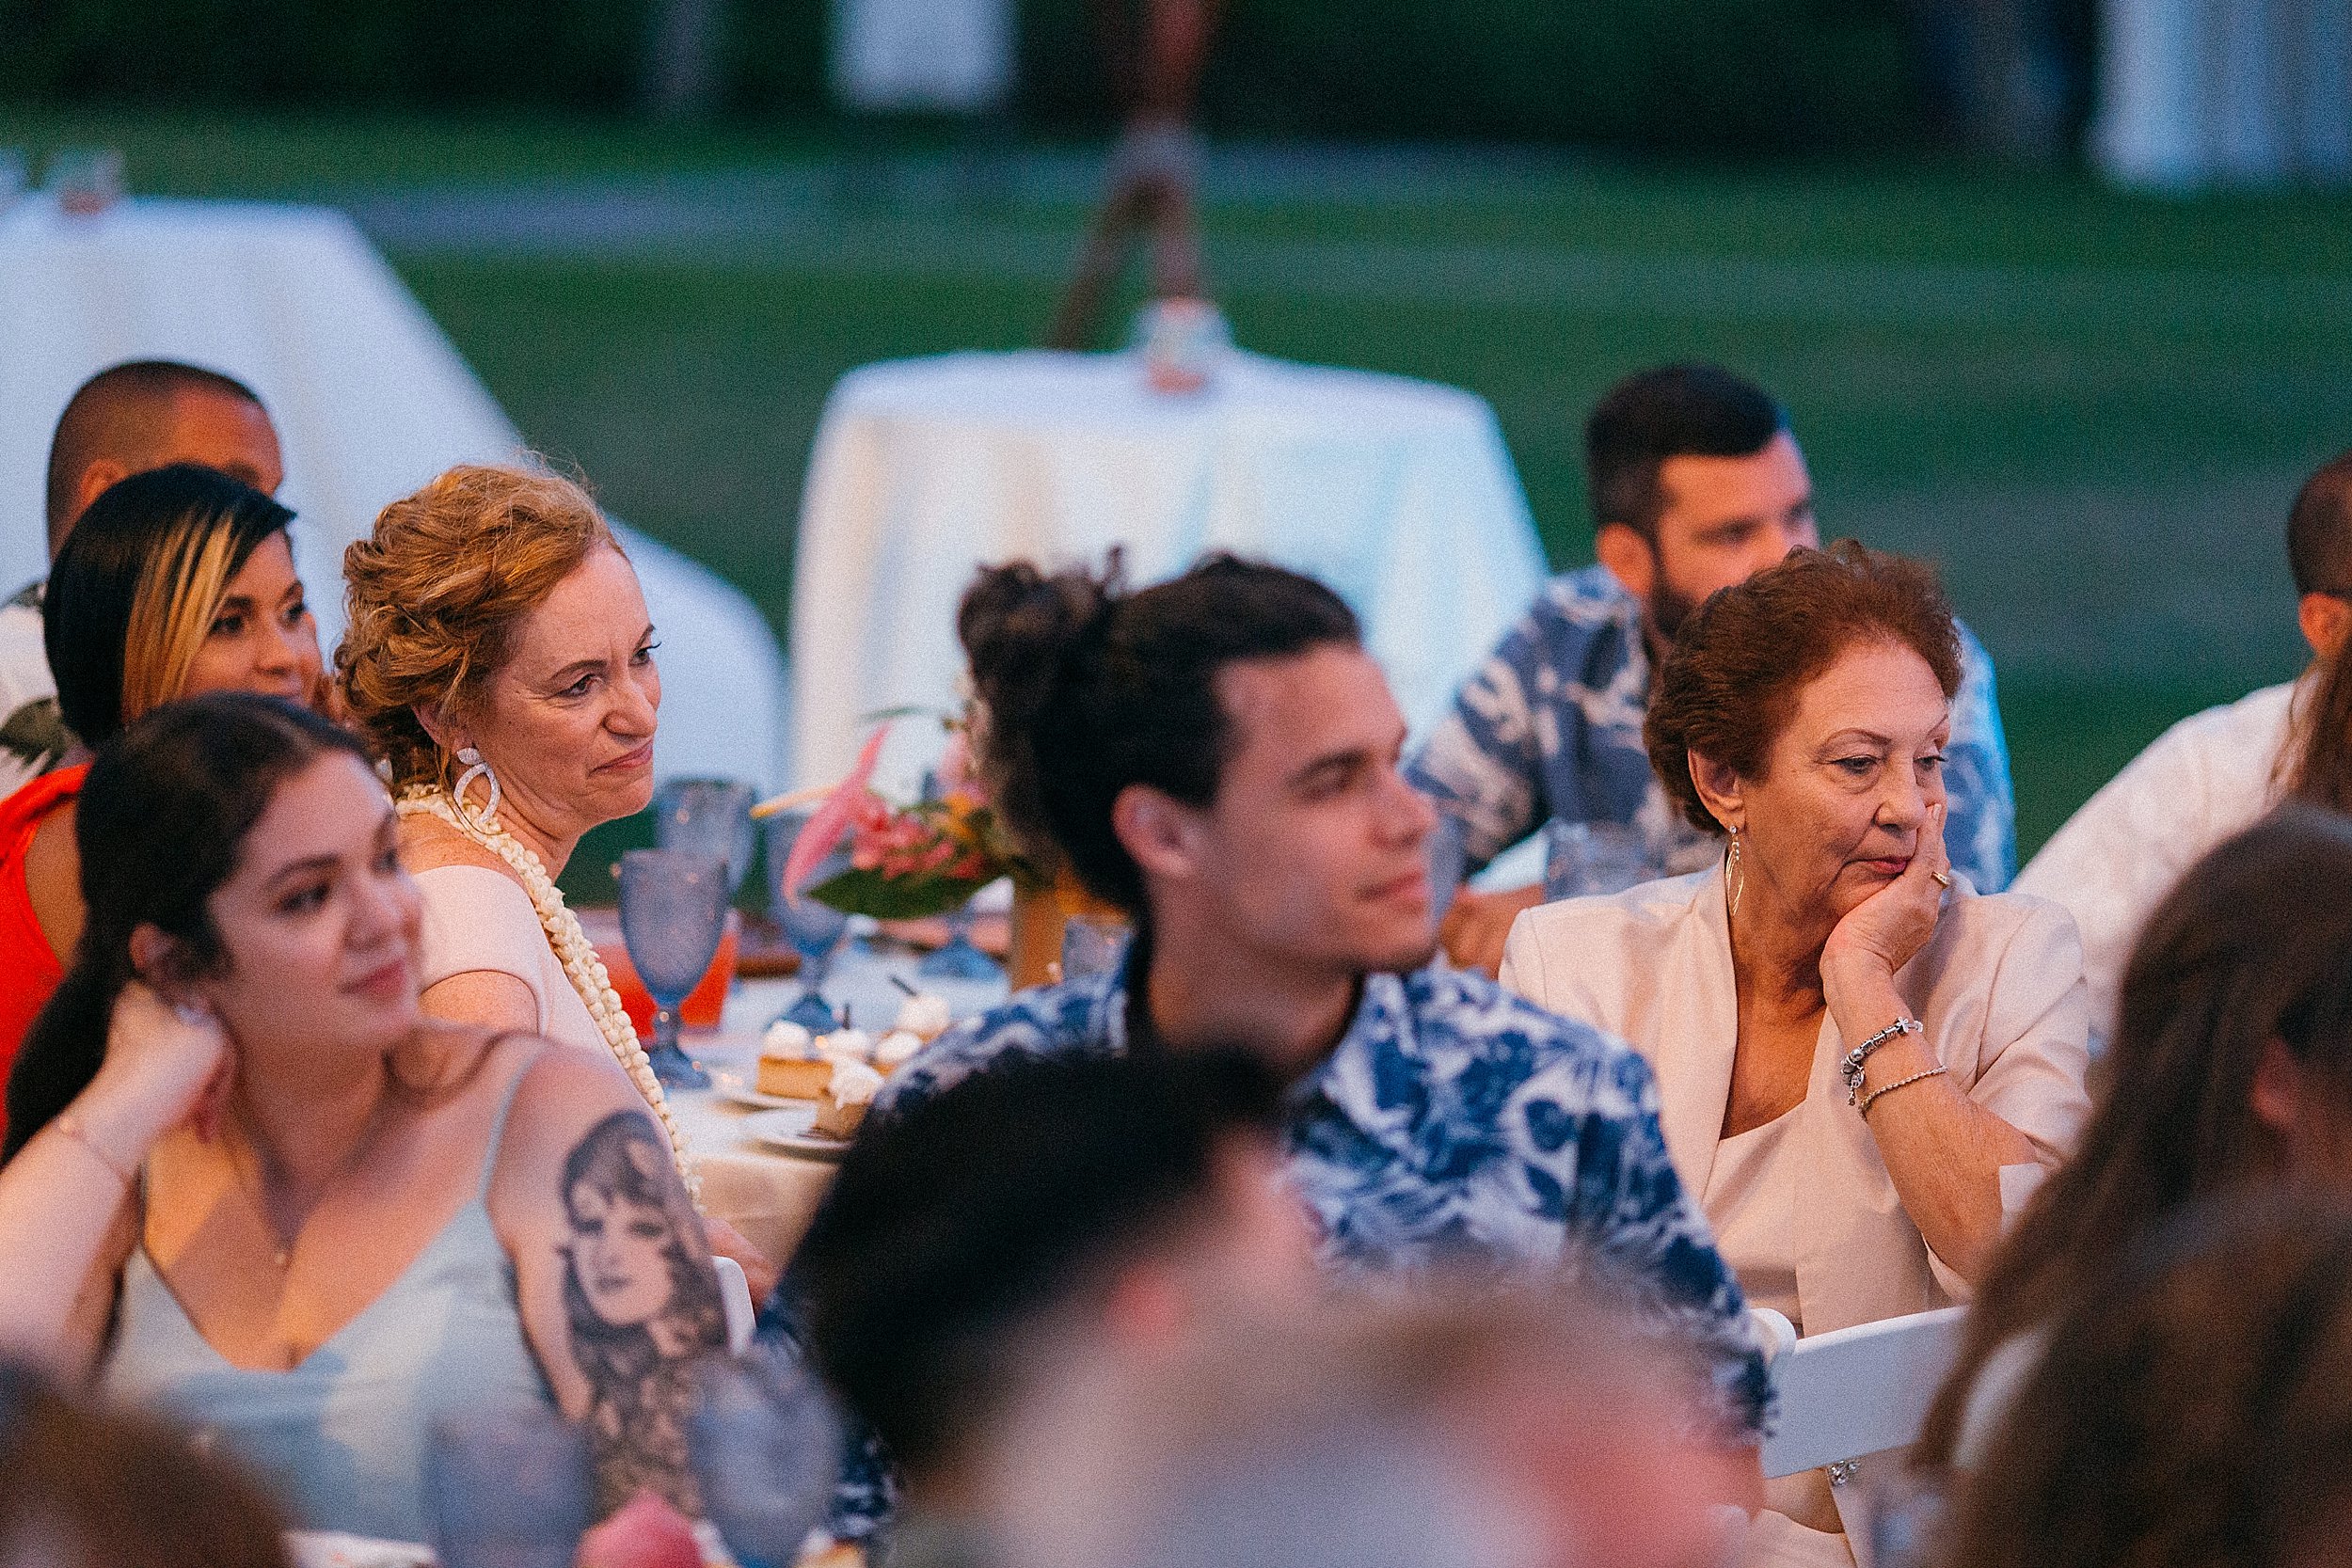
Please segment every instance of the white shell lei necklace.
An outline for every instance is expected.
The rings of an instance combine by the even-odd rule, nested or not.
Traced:
[[[683,1133],[671,1114],[662,1089],[600,958],[536,854],[492,818],[487,830],[457,809],[445,791],[427,785],[410,785],[394,802],[401,816],[430,815],[499,856],[519,878],[564,974],[603,1035],[607,1044],[663,1127],[686,1187],[699,1207],[700,1180]]]

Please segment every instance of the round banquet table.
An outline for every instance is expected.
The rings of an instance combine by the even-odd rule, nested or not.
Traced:
[[[1321,577],[1354,608],[1416,734],[1440,716],[1454,689],[1536,596],[1546,572],[1527,504],[1492,409],[1472,393],[1426,382],[1232,353],[1204,391],[1177,396],[1152,391],[1136,356],[1030,352],[957,355],[868,365],[846,375],[830,395],[816,439],[800,522],[791,639],[793,767],[799,784],[827,783],[848,771],[873,713],[899,706],[949,707],[963,663],[955,637],[956,605],[977,565],[1023,556],[1051,562],[1094,558],[1121,544],[1132,581],[1170,577],[1207,548],[1258,556]],[[887,777],[920,762],[894,755]]]
[[[716,1089],[670,1092],[669,1101],[701,1172],[705,1212],[726,1221],[778,1264],[784,1263],[808,1226],[836,1167],[830,1160],[773,1150],[747,1137],[743,1123],[755,1111],[733,1102]],[[888,1028],[903,994],[891,984],[891,975],[944,996],[958,1021],[984,1010],[1007,995],[1005,981],[960,982],[922,978],[914,973],[922,955],[872,948],[860,943],[843,952],[823,990],[836,1008],[847,1004],[857,1026],[878,1036]],[[732,990],[717,1031],[686,1033],[682,1042],[690,1054],[713,1069],[733,1069],[750,1079],[764,1027],[798,999],[796,980],[739,980]]]

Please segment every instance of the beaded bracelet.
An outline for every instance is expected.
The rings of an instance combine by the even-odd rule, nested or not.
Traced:
[[[1916,1019],[1902,1018],[1862,1041],[1840,1059],[1839,1071],[1849,1090],[1849,1105],[1856,1105],[1867,1060],[1882,1046],[1898,1037],[1922,1033],[1925,1025]]]
[[[1862,1117],[1866,1119],[1872,1104],[1880,1098],[1903,1087],[1947,1072],[1947,1067],[1940,1066],[1916,1073],[1878,1088],[1860,1101],[1859,1110]]]

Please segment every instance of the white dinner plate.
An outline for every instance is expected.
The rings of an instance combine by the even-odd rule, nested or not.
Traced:
[[[848,1141],[814,1132],[817,1108],[812,1101],[788,1102],[787,1108],[765,1111],[744,1118],[740,1127],[747,1137],[766,1147],[787,1152],[822,1159],[837,1159],[850,1146]]]
[[[755,1076],[738,1069],[711,1067],[710,1071],[713,1089],[721,1098],[750,1108],[767,1110],[807,1109],[813,1117],[815,1104],[811,1100],[770,1094],[757,1089]]]

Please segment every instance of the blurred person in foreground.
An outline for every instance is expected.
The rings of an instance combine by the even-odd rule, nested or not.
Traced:
[[[592,497],[577,483],[539,469],[461,465],[382,511],[370,536],[346,548],[348,629],[334,659],[347,712],[388,768],[401,821],[402,854],[423,895],[422,977],[426,1013],[452,1022],[539,1035],[618,1067],[660,1124],[683,1176],[695,1187],[682,1135],[607,971],[555,882],[589,830],[644,811],[654,792],[653,753],[661,692],[655,632],[635,571]],[[743,1265],[756,1301],[774,1288],[776,1266],[723,1221],[709,1222],[712,1246]]]
[[[1944,772],[1961,645],[1946,599],[1927,568],[1843,541],[1826,552],[1805,549],[1712,596],[1685,623],[1648,712],[1646,734],[1659,779],[1688,820],[1728,838],[1721,866],[1609,895],[1567,899],[1523,912],[1512,929],[1502,977],[1535,1003],[1628,1038],[1656,1069],[1669,1148],[1752,1305],[1775,1308],[1810,1335],[1964,1301],[2010,1216],[2064,1155],[2087,1114],[2088,1020],[2078,950],[2064,911],[2031,897],[1976,894],[1946,857]],[[1767,1484],[1788,1560],[1851,1561],[1845,1537],[1862,1527],[1851,1468],[1781,1478]]]
[[[183,1433],[151,1418],[124,1414],[70,1400],[22,1366],[0,1364],[0,1568],[290,1568],[281,1521],[275,1507],[248,1477],[219,1457],[199,1451]]]
[[[258,489],[205,467],[180,464],[139,473],[112,485],[87,509],[53,565],[42,610],[45,655],[67,724],[88,746],[100,745],[149,711],[178,699],[211,691],[246,690],[314,704],[325,700],[316,626],[286,537],[294,515]],[[77,797],[87,771],[88,752],[76,742],[59,766],[0,800],[0,1071],[5,1071],[32,1021],[64,973],[86,920],[76,842]]]
[[[2085,1276],[2091,1285],[2049,1323],[2039,1360],[1991,1435],[1982,1466],[1952,1488],[1947,1549],[1928,1559],[1939,1568],[2010,1568],[2026,1562],[2097,1568],[2330,1568],[2352,1559],[2352,1212],[2311,1197],[2205,1207],[2166,1227]]]
[[[0,1172],[0,1346],[135,1405],[171,1411],[254,1467],[306,1526],[412,1543],[428,1538],[425,1452],[436,1425],[564,1415],[586,1425],[601,1513],[649,1489],[690,1513],[699,1506],[682,1436],[699,1358],[724,1342],[717,1279],[697,1220],[644,1105],[609,1068],[530,1034],[433,1022],[418,1004],[420,895],[400,860],[393,806],[357,738],[307,710],[260,696],[215,694],[165,705],[107,743],[90,768],[78,825],[88,920],[72,969],[40,1017],[11,1078],[10,1157]]]
[[[50,446],[44,496],[48,557],[55,562],[75,524],[98,496],[125,477],[179,463],[199,464],[273,496],[283,482],[278,437],[265,409],[250,388],[219,372],[175,361],[145,360],[119,364],[99,372],[77,388],[61,414]],[[43,638],[44,579],[36,579],[0,607],[0,796],[63,763],[73,736],[60,712]]]
[[[1659,670],[1685,619],[1715,591],[1741,581],[1799,547],[1819,547],[1812,483],[1783,408],[1758,388],[1711,364],[1680,364],[1641,372],[1615,384],[1595,407],[1585,425],[1586,470],[1596,525],[1597,563],[1558,577],[1459,691],[1454,705],[1410,761],[1406,776],[1461,825],[1470,871],[1551,821],[1633,824],[1661,875],[1694,871],[1722,853],[1720,841],[1688,822],[1667,799],[1651,768],[1642,732]],[[1951,861],[1981,893],[2001,891],[2013,870],[2013,798],[1990,657],[1961,625],[1962,673],[1946,750]],[[1543,898],[1540,885],[1490,893],[1463,889],[1447,911],[1442,935],[1454,961],[1495,973],[1513,917]]]
[[[2342,657],[2352,633],[2352,451],[2323,466],[2304,484],[2288,514],[2287,558],[2296,592],[2298,626],[2314,657],[2301,676],[2182,720],[2168,730],[2088,800],[2021,872],[2016,888],[2062,904],[2073,913],[2083,942],[2095,1028],[2102,1038],[2113,1029],[2119,987],[2140,925],[2192,863],[2286,798],[2352,813],[2352,660]]]
[[[1245,1335],[1302,1307],[1315,1288],[1311,1233],[1279,1178],[1278,1092],[1264,1066],[1249,1055],[1213,1052],[1145,1057],[1013,1058],[983,1069],[895,1117],[871,1121],[853,1146],[794,1260],[791,1289],[818,1369],[882,1444],[905,1490],[887,1560],[904,1565],[1015,1561],[999,1554],[1000,1502],[983,1466],[1009,1412],[1081,1358],[1149,1363],[1198,1341],[1211,1323]]]
[[[1313,1215],[1325,1263],[1361,1277],[1446,1266],[1537,1273],[1588,1257],[1629,1279],[1646,1310],[1702,1345],[1717,1379],[1720,1438],[1737,1449],[1756,1443],[1770,1406],[1769,1383],[1739,1290],[1666,1153],[1650,1069],[1615,1038],[1529,1006],[1485,977],[1438,966],[1424,854],[1435,815],[1398,772],[1405,722],[1344,603],[1318,581],[1271,566],[1214,554],[1173,579],[1131,593],[1117,569],[1045,576],[1025,562],[984,570],[965,595],[959,624],[981,705],[979,754],[992,797],[1024,844],[1131,917],[1136,931],[1119,967],[1084,981],[1033,990],[945,1035],[896,1074],[877,1108],[893,1115],[1004,1055],[1118,1054],[1248,1042],[1284,1085],[1282,1143],[1288,1178]]]
[[[1029,1399],[1013,1413],[989,1456],[1010,1560],[1033,1568],[1714,1568],[1733,1560],[1743,1521],[1723,1499],[1741,1484],[1724,1452],[1692,1437],[1692,1410],[1705,1402],[1704,1373],[1646,1337],[1603,1292],[1559,1284],[1540,1291],[1447,1290],[1336,1302],[1240,1333],[1200,1335],[1154,1361],[1109,1361],[1046,1341]]]
[[[2117,1032],[2102,1065],[2108,1076],[2073,1159],[2048,1180],[1994,1257],[1979,1284],[1960,1355],[1927,1423],[1914,1459],[1929,1468],[1986,1463],[1984,1437],[2038,1356],[2050,1324],[2073,1309],[2128,1249],[2199,1202],[2282,1190],[2352,1196],[2352,819],[2292,804],[2212,851],[2164,898],[2141,933],[2125,974]]]

